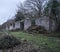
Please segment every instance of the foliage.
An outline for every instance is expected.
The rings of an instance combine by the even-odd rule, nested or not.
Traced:
[[[1,35],[0,40],[0,49],[6,49],[13,48],[15,46],[20,44],[20,41],[18,40],[14,37],[9,35]]]
[[[57,11],[58,7],[60,7],[60,5],[58,1],[56,0],[49,0],[48,5],[47,3],[47,7],[46,5],[44,12],[46,16],[47,15],[53,19],[56,19],[57,21],[57,17],[55,17],[59,14],[57,13],[60,13],[58,9]]]
[[[23,13],[18,11],[16,15],[14,16],[16,16],[15,20],[18,21],[23,20],[24,19],[24,15],[22,14]]]
[[[60,5],[60,3],[56,0],[49,0],[48,4],[47,5],[44,10],[44,15],[49,17],[49,30],[51,33],[52,29],[52,20],[54,20],[56,25],[58,25],[59,17],[60,19],[59,15],[60,11],[59,13],[60,10],[56,10],[59,9]]]

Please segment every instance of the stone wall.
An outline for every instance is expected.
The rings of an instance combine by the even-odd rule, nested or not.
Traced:
[[[15,22],[15,29],[20,29],[20,21],[16,21],[18,22]]]
[[[41,26],[45,27],[46,30],[49,30],[49,18],[45,16],[45,17],[40,18],[36,18],[35,21],[35,25]],[[6,30],[13,30],[20,29],[21,27],[20,21],[16,21],[14,24],[16,25],[13,27],[13,22],[12,25],[9,25],[9,29],[8,29],[8,25],[6,25]],[[24,22],[24,30],[27,30],[32,24],[31,25],[31,20],[29,19],[25,19]],[[52,21],[52,30],[53,32],[56,28],[56,23],[53,19]]]
[[[31,20],[30,19],[26,19],[24,22],[24,30],[28,29],[31,25]]]
[[[45,27],[46,30],[49,30],[49,19],[45,17],[46,18],[37,18],[35,21],[36,25]],[[52,31],[55,31],[57,29],[57,25],[55,21],[53,19],[52,22]]]
[[[36,25],[45,27],[46,30],[49,30],[49,21],[47,19],[41,18],[37,18],[35,21]]]

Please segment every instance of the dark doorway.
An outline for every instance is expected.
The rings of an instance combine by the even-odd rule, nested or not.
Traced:
[[[22,22],[20,22],[20,29],[23,30],[24,30],[24,21]]]

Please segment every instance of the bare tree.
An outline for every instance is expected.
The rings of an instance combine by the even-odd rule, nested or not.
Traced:
[[[28,17],[33,18],[41,17],[41,7],[42,5],[41,0],[26,0],[24,6],[24,7],[26,11],[26,13],[25,13]]]
[[[25,19],[24,12],[25,14],[25,10],[24,7],[22,3],[21,2],[19,6],[17,6],[18,8],[17,12],[15,16],[16,18],[14,19],[18,21],[19,20]]]
[[[32,18],[30,19],[34,18],[41,17],[41,8],[42,4],[41,0],[26,0],[24,4],[21,3],[19,7],[18,5],[18,12],[16,13],[21,12],[24,16],[26,18]]]

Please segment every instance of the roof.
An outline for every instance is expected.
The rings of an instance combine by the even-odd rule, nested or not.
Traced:
[[[15,20],[13,19],[11,19],[7,21],[3,24],[2,25],[4,28],[6,25],[10,25],[10,24],[15,22]]]

